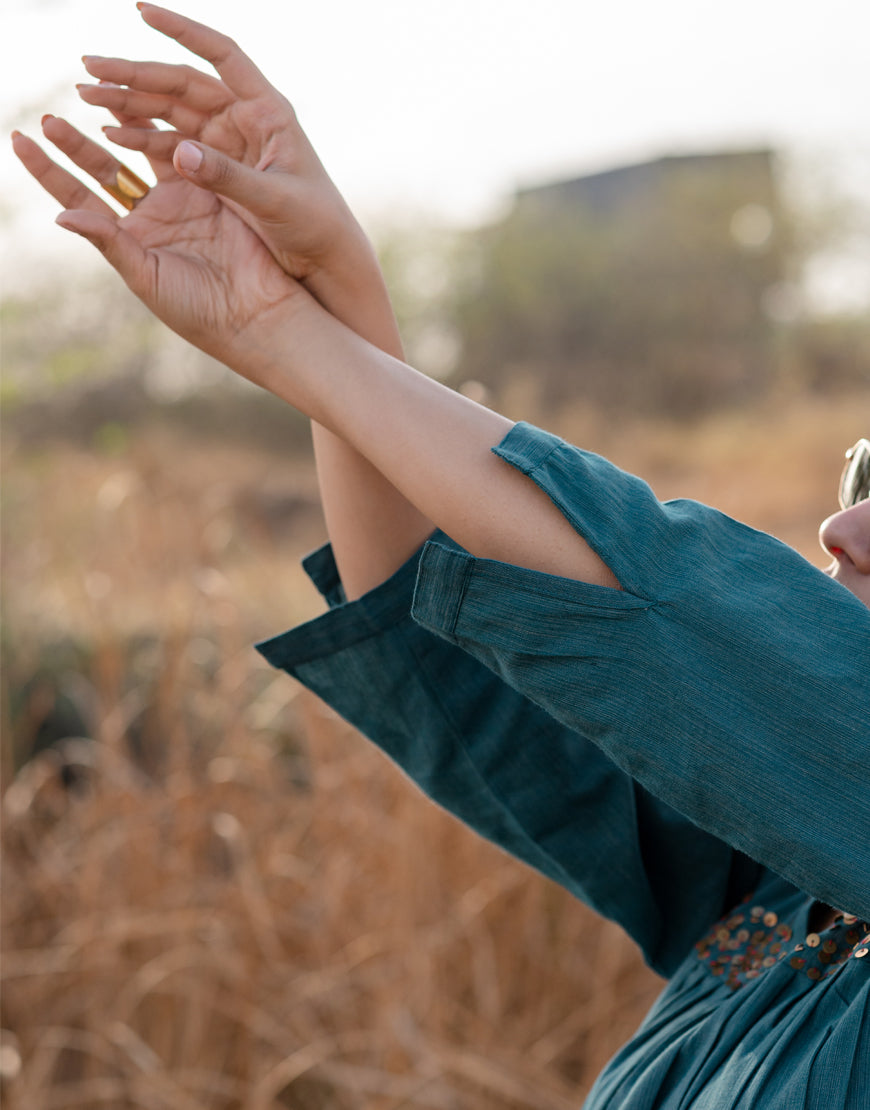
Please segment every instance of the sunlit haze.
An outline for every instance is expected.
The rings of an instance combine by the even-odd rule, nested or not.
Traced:
[[[276,5],[272,0],[182,0],[179,9],[232,35],[291,100],[328,168],[357,211],[368,221],[417,212],[461,224],[479,222],[498,212],[516,188],[662,154],[761,145],[842,168],[843,179],[868,163],[867,54],[870,10],[852,0],[834,0],[823,6],[773,0],[734,0],[726,5],[697,4],[697,0],[631,1],[608,5],[550,0],[519,4],[516,0],[378,0]],[[180,61],[190,56],[143,24],[132,0],[29,0],[4,16],[0,97],[4,124],[37,135],[43,112],[61,113],[96,137],[104,115],[78,102],[72,85],[87,78],[79,60],[83,52]],[[13,160],[6,142],[3,149],[2,237],[20,261],[18,274],[53,251],[82,255],[88,245],[68,242],[51,224],[57,209]]]

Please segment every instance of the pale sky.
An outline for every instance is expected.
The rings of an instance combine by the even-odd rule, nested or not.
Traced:
[[[613,0],[606,4],[584,0],[308,0],[307,4],[270,0],[179,0],[177,8],[234,36],[293,104],[331,174],[365,221],[413,211],[467,225],[496,214],[516,188],[672,152],[766,145],[833,163],[857,152],[865,169],[870,142],[870,7],[859,0],[734,0],[716,5],[698,0]],[[39,117],[48,110],[67,117],[97,138],[104,115],[78,101],[71,87],[85,77],[79,55],[90,53],[181,61],[190,56],[143,24],[133,0],[23,0],[3,16],[0,114],[5,124],[38,136]],[[1,159],[3,239],[22,263],[56,249],[63,235],[51,226],[57,208],[20,169],[4,143]]]

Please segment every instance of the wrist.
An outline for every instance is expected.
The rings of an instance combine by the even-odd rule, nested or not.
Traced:
[[[304,280],[305,289],[331,314],[369,342],[395,357],[403,358],[403,350],[399,332],[386,284],[373,246],[358,224],[354,221],[354,232],[346,237],[340,237],[341,249],[331,251]]]
[[[288,382],[292,381],[293,368],[297,360],[299,345],[303,344],[309,318],[317,308],[315,301],[300,284],[293,292],[263,311],[243,329],[234,335],[231,347],[216,354],[232,370],[252,382],[292,403],[294,399],[288,394]]]

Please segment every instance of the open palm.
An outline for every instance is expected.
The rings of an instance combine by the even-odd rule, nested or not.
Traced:
[[[291,104],[269,82],[231,39],[205,26],[165,9],[143,4],[142,15],[151,26],[174,39],[214,66],[221,78],[204,74],[191,67],[111,58],[85,57],[86,68],[102,84],[80,86],[80,95],[88,102],[132,118],[132,122],[105,129],[109,139],[126,148],[143,151],[151,158],[171,162],[177,145],[185,138],[198,141],[222,155],[221,170],[224,180],[212,185],[260,237],[283,269],[297,279],[304,280],[326,263],[330,250],[356,223],[299,124]],[[166,120],[175,131],[158,130],[147,123],[154,119]],[[234,203],[233,191],[246,195],[245,206]],[[246,187],[245,176],[257,174],[256,188]]]
[[[282,303],[300,292],[300,287],[279,268],[264,244],[224,201],[178,177],[169,161],[153,155],[150,160],[158,181],[130,213],[121,217],[102,199],[50,159],[38,145],[21,133],[13,137],[15,152],[27,169],[66,210],[57,222],[89,239],[101,250],[136,295],[171,328],[207,352],[226,361],[245,339],[251,327]],[[50,116],[43,121],[45,137],[99,182],[111,184],[121,163],[66,122]]]

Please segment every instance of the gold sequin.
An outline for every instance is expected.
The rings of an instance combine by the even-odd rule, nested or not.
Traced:
[[[854,925],[857,921],[857,916],[843,912],[842,917],[844,924],[849,925]]]
[[[786,922],[780,922],[776,912],[757,906],[742,913],[738,912],[714,925],[708,935],[700,940],[695,947],[701,959],[705,961],[711,974],[720,978],[733,991],[780,962],[788,960],[792,969],[804,973],[811,982],[822,980],[834,973],[837,967],[852,955],[862,959],[870,954],[870,926],[853,920],[851,926],[841,912],[836,920],[846,926],[832,938],[830,934],[814,932],[806,935],[802,943],[796,943],[793,929]]]

